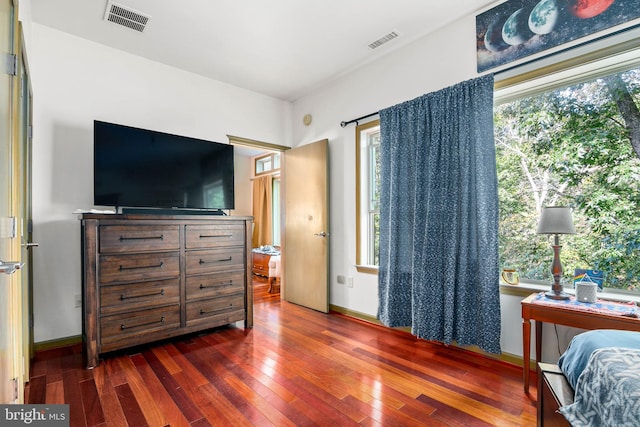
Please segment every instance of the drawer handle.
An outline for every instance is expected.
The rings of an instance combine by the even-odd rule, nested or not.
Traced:
[[[201,239],[206,238],[232,238],[233,236],[233,234],[225,234],[221,235],[199,235],[200,240]]]
[[[163,267],[164,262],[160,262],[160,263],[156,265],[142,266],[126,266],[120,265],[119,268],[120,271],[128,270],[141,269],[146,269],[159,268]]]
[[[230,257],[223,259],[209,261],[201,259],[199,260],[199,264],[215,263],[222,262],[227,262],[232,260],[232,259],[231,255]]]
[[[132,299],[139,298],[147,297],[157,295],[164,295],[165,293],[164,289],[161,289],[160,292],[153,293],[147,294],[138,295],[130,296],[125,296],[125,294],[121,294],[120,300]]]
[[[119,239],[120,241],[131,240],[163,240],[163,235],[158,236],[138,237],[131,237],[123,236],[121,235]]]
[[[165,318],[163,315],[159,321],[154,321],[146,323],[131,326],[127,326],[123,324],[121,324],[121,330],[130,329],[139,327],[152,325],[158,323],[163,323],[165,322]]]
[[[234,306],[232,302],[228,307],[210,311],[207,311],[203,309],[200,310],[200,315],[202,315],[210,313],[215,313],[223,311],[226,311]]]
[[[229,283],[221,283],[208,286],[201,283],[199,287],[200,290],[213,287],[232,286],[233,285],[233,281],[229,281]]]

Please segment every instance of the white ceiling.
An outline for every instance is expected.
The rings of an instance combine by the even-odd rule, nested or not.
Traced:
[[[31,0],[33,21],[90,40],[217,80],[283,100],[292,101],[337,77],[403,46],[461,17],[480,10],[496,0],[180,0],[113,0],[117,3],[152,17],[143,33],[104,20],[107,0]],[[373,50],[367,45],[393,31],[400,33],[399,37]]]

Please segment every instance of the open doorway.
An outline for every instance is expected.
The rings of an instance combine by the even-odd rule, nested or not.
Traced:
[[[251,180],[252,216],[254,216],[252,242],[252,272],[254,280],[254,301],[262,296],[262,299],[280,299],[280,291],[282,279],[281,258],[281,225],[280,221],[281,201],[281,153],[277,151],[267,151],[252,157],[251,162],[252,176]]]
[[[235,167],[236,204],[235,215],[249,215],[254,217],[252,239],[251,266],[254,303],[268,301],[280,300],[283,270],[281,266],[282,212],[283,201],[281,195],[281,168],[283,151],[289,148],[247,139],[229,136],[230,143],[234,145]]]

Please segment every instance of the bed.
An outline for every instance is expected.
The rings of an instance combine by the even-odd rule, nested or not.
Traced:
[[[567,349],[561,356],[557,365],[539,364],[538,425],[570,425],[574,427],[591,426],[640,427],[640,332],[613,330],[593,330],[575,336]]]

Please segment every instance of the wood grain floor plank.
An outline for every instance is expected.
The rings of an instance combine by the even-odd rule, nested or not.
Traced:
[[[170,346],[165,347],[155,347],[151,348],[151,350],[164,366],[167,371],[172,375],[182,371],[182,368],[179,363],[176,362],[173,357],[169,354],[168,349]]]
[[[194,366],[190,364],[181,352],[173,345],[168,345],[163,347],[167,355],[171,357],[171,359],[175,364],[180,366],[180,369],[183,374],[191,379],[191,381],[195,386],[199,386],[207,384],[208,380],[203,376],[201,372],[197,370]]]
[[[63,385],[65,402],[74,402],[69,404],[69,417],[70,425],[81,427],[86,427],[87,425],[85,417],[82,399],[82,394],[79,383],[77,370],[68,370],[60,374],[56,373],[56,376],[61,374]]]
[[[59,382],[48,383],[46,386],[46,403],[51,404],[65,404],[63,381],[57,381]]]
[[[90,379],[91,380],[84,380],[79,383],[82,399],[83,409],[87,425],[90,427],[105,423],[105,419],[100,400],[97,391],[94,380]]]
[[[176,415],[183,415],[186,420],[190,423],[203,419],[204,415],[199,411],[197,407],[187,395],[184,390],[164,366],[157,357],[154,352],[146,350],[141,355],[137,355],[135,359],[133,358],[134,363],[141,373],[144,372],[145,383],[148,387],[151,382],[157,382],[157,384],[165,389],[177,407]],[[162,393],[151,393],[155,398]],[[167,412],[166,408],[163,403],[164,412]],[[152,372],[148,372],[147,368],[151,368]],[[175,421],[170,424],[174,425]]]
[[[130,358],[131,357],[119,357],[117,361],[122,373],[126,379],[126,383],[138,402],[140,409],[144,415],[147,423],[152,426],[163,426],[169,424],[166,415],[159,406],[156,398],[147,387]]]
[[[111,427],[124,427],[128,426],[128,423],[121,405],[115,388],[111,381],[111,379],[108,375],[108,363],[103,363],[91,370],[101,403],[103,412],[108,420],[108,425]]]
[[[254,426],[233,403],[228,400],[224,394],[211,384],[207,384],[198,388],[208,400],[210,408],[205,405],[206,410],[205,413],[209,421],[214,425],[241,427]],[[216,421],[222,419],[225,421],[218,424]]]
[[[142,354],[131,355],[130,359],[136,367],[149,393],[155,400],[157,404],[162,410],[168,423],[173,426],[178,427],[185,427],[190,425],[190,421],[194,421],[202,418],[202,415],[189,420],[184,412],[172,398],[166,387],[175,387],[175,384],[166,384],[163,382],[164,378],[159,378],[145,359]]]
[[[128,384],[126,383],[115,386],[115,390],[126,419],[129,426],[144,427],[148,427],[149,425],[138,403],[134,394]]]
[[[452,406],[446,404],[438,400],[423,395],[418,398],[418,400],[425,402],[432,406],[436,407],[436,411],[431,416],[432,419],[436,419],[454,427],[468,427],[472,426],[483,427],[490,427],[496,425],[475,417]],[[515,426],[518,424],[513,424],[511,425]]]
[[[40,375],[31,378],[29,385],[29,402],[35,404],[42,404],[46,403],[46,397],[47,375]]]

